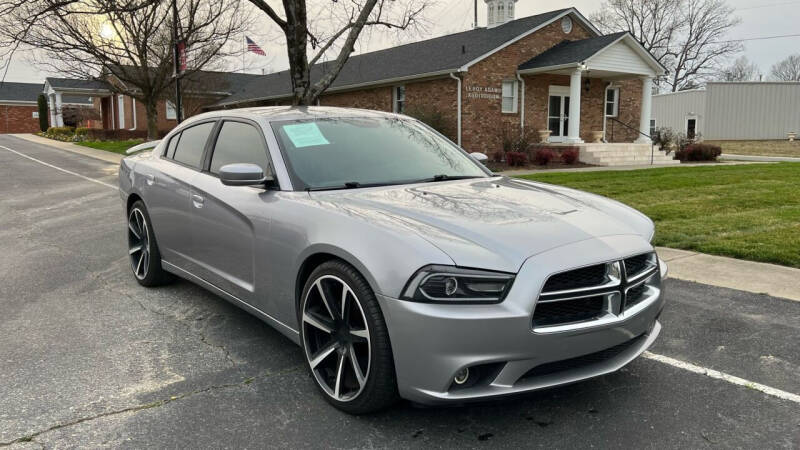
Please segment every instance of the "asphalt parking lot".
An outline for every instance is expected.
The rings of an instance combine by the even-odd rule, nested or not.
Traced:
[[[785,398],[644,357],[616,373],[583,383],[501,401],[446,408],[420,408],[406,403],[374,416],[352,417],[331,408],[318,394],[304,368],[300,349],[265,324],[215,296],[185,281],[151,291],[139,286],[130,274],[124,237],[125,219],[116,187],[116,166],[8,136],[0,136],[0,448],[104,447],[259,448],[464,447],[800,448],[800,302],[668,279],[668,304],[662,317],[664,329],[652,353],[768,386],[789,396]]]

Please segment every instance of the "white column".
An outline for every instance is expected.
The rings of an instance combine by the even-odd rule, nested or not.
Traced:
[[[56,124],[56,109],[55,94],[48,94],[49,121],[49,126],[52,127],[58,126]]]
[[[581,96],[582,84],[582,68],[578,68],[571,74],[569,112],[568,121],[568,132],[567,143],[583,143],[580,137]]]
[[[62,111],[62,95],[60,92],[56,92],[55,96],[56,110],[55,112],[56,116],[56,123],[58,127],[63,127],[64,125]]]
[[[644,133],[644,135],[640,134],[636,142],[637,143],[651,144],[652,140],[645,135],[650,135],[650,125],[652,110],[652,101],[653,77],[644,77],[642,80],[642,88],[643,90],[642,95],[641,108],[640,125],[639,127],[640,133]]]

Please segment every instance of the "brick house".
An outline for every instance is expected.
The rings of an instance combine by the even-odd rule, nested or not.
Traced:
[[[603,148],[588,144],[595,135],[605,131],[605,143],[625,143],[611,150],[650,155],[650,121],[653,80],[666,71],[629,33],[603,35],[574,7],[514,20],[514,6],[517,0],[484,0],[488,9],[488,26],[351,57],[333,84],[319,100],[320,105],[355,107],[412,114],[421,109],[435,110],[454,124],[449,137],[467,150],[491,153],[502,148],[501,130],[513,127],[535,134],[540,130],[550,130],[549,144],[579,146],[583,161],[603,164],[602,158],[583,153],[610,151],[610,144]],[[288,70],[258,77],[209,109],[267,105],[284,105],[291,101]],[[317,79],[326,71],[326,62],[312,67],[312,80]]]
[[[50,123],[55,126],[65,125],[62,110],[62,99],[77,95],[89,96],[94,108],[101,118],[94,127],[110,130],[123,130],[143,132],[147,131],[147,115],[144,105],[133,97],[118,93],[132,90],[126,84],[110,72],[101,79],[91,80],[50,77],[46,79],[43,90],[48,99],[50,114]],[[258,75],[237,73],[206,71],[196,71],[184,77],[183,94],[183,110],[186,117],[202,112],[202,109],[230,95],[237,86],[245,85]],[[160,132],[165,133],[177,125],[177,116],[174,102],[168,98],[159,101],[157,107],[157,127]]]
[[[0,134],[13,133],[34,133],[40,131],[39,114],[37,101],[38,97],[43,91],[43,84],[36,83],[3,82],[0,86]],[[91,108],[91,100],[85,96],[64,96],[62,106],[67,110],[74,110]],[[74,113],[71,117],[77,116]]]

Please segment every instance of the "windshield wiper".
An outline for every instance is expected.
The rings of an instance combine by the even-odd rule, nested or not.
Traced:
[[[341,185],[330,186],[316,187],[309,187],[305,189],[307,192],[320,191],[338,190],[342,190],[373,187],[388,186],[396,184],[397,183],[362,183],[354,181],[350,181],[352,182],[347,182]]]
[[[459,180],[479,178],[483,178],[481,176],[469,175],[453,175],[439,174],[427,179],[418,180],[414,183],[437,182]]]

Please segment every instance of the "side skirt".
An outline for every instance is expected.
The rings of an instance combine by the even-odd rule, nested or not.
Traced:
[[[300,345],[299,331],[294,329],[257,308],[208,282],[199,277],[171,263],[162,259],[161,262],[163,269],[177,276],[192,282],[221,297],[240,308],[245,310],[264,321],[283,334],[296,344]]]

